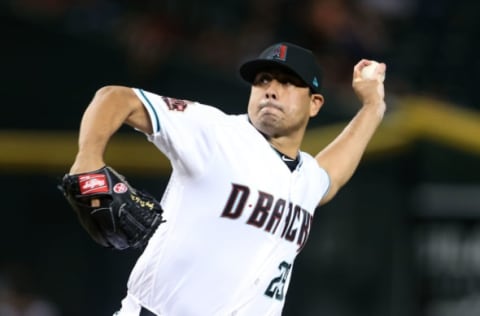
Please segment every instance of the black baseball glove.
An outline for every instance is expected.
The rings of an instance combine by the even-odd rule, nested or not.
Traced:
[[[129,185],[125,178],[108,165],[100,169],[83,174],[64,175],[59,186],[65,197],[78,216],[81,224],[93,239],[102,246],[122,250],[128,248],[144,248],[158,226],[164,221],[162,217],[163,211],[158,201],[148,193],[137,190]]]

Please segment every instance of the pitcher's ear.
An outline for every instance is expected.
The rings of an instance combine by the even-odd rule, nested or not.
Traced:
[[[317,115],[324,103],[324,99],[323,95],[319,94],[313,94],[311,95],[310,108],[310,117],[313,117]]]

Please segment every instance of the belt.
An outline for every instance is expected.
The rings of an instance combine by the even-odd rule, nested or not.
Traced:
[[[142,306],[139,316],[156,316],[155,314],[143,307]]]

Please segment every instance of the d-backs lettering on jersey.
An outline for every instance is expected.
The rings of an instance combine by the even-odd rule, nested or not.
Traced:
[[[295,258],[305,244],[311,228],[315,209],[330,185],[328,175],[310,154],[300,152],[300,165],[292,172],[284,163],[266,140],[249,121],[247,115],[228,115],[216,108],[196,102],[191,103],[164,97],[141,90],[135,89],[150,117],[153,132],[145,136],[170,160],[172,168],[170,179],[161,200],[167,222],[158,229],[137,261],[129,277],[128,292],[139,303],[159,315],[206,316],[249,315],[280,316],[283,307]]]
[[[246,208],[253,208],[246,224],[262,229],[271,234],[275,234],[281,222],[284,222],[280,237],[290,242],[296,241],[298,246],[297,253],[305,246],[310,231],[312,220],[312,215],[299,205],[296,205],[281,198],[276,198],[271,194],[265,192],[259,191],[257,200],[255,205],[245,205],[250,194],[250,187],[234,183],[229,197],[221,215],[223,217],[234,219],[238,219],[242,214]],[[300,228],[293,228],[299,224]],[[288,207],[288,211],[284,210]]]

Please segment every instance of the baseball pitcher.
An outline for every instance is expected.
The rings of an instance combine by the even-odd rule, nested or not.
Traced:
[[[386,65],[363,59],[354,67],[352,84],[361,104],[359,111],[335,140],[314,157],[300,150],[309,119],[317,115],[324,103],[321,70],[311,51],[290,43],[278,43],[269,47],[256,58],[243,64],[239,73],[252,86],[246,114],[229,115],[212,106],[160,95],[138,88],[111,86],[100,88],[87,108],[81,121],[78,152],[70,171],[64,177],[60,186],[88,233],[102,246],[118,249],[139,248],[144,249],[130,274],[126,293],[117,316],[155,315],[160,316],[270,316],[279,316],[282,312],[296,257],[306,244],[317,207],[332,199],[353,174],[367,145],[383,117],[385,109],[383,81]],[[104,161],[104,152],[110,138],[125,123],[143,134],[171,162],[172,170],[168,185],[162,197],[156,198],[138,189]],[[376,65],[372,76],[362,76],[362,69]]]

